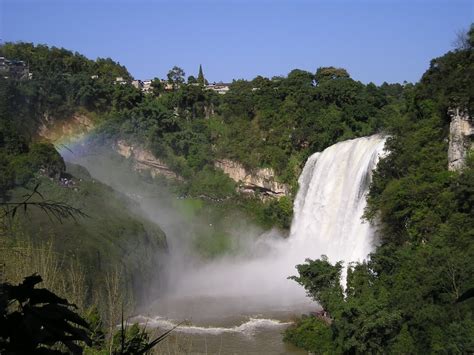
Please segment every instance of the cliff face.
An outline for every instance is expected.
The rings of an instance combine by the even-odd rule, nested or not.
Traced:
[[[448,111],[451,118],[449,138],[448,161],[448,169],[451,171],[458,171],[464,166],[468,151],[474,148],[473,138],[474,134],[474,123],[467,113],[459,110],[459,108]]]
[[[134,146],[123,140],[118,140],[113,147],[116,152],[122,156],[133,161],[133,166],[136,171],[149,171],[152,177],[161,176],[171,179],[176,179],[181,180],[182,178],[170,169],[167,165],[157,158],[149,151],[138,146]]]
[[[215,161],[214,165],[225,173],[233,180],[239,184],[238,192],[245,194],[256,194],[257,192],[264,198],[277,198],[289,195],[289,187],[285,184],[275,181],[275,175],[272,169],[265,168],[250,172],[246,170],[242,164],[228,159],[224,159]],[[139,146],[133,145],[123,140],[118,140],[114,145],[114,150],[123,157],[132,160],[134,169],[138,171],[149,171],[152,177],[161,176],[171,179],[183,180],[180,176],[171,170],[165,163],[155,156],[149,151]]]
[[[237,162],[227,159],[216,160],[214,165],[228,175],[233,180],[239,184],[239,192],[246,194],[254,194],[259,191],[265,197],[269,197],[278,198],[284,196],[288,196],[290,192],[289,186],[285,184],[275,181],[275,174],[273,170],[269,168],[255,169],[257,170],[251,172],[245,169],[243,165]]]
[[[246,169],[241,163],[227,159],[221,159],[214,162],[215,167],[220,169],[225,173],[233,180],[239,184],[238,191],[243,194],[258,195],[261,199],[272,198],[278,198],[290,195],[290,189],[288,185],[276,181],[274,171],[269,168],[263,168],[250,171]],[[124,140],[117,140],[112,144],[112,148],[120,155],[127,159],[131,159],[133,168],[137,171],[148,171],[152,177],[163,176],[170,179],[182,180],[182,178],[168,167],[163,161],[156,157],[149,151],[138,145],[132,144]],[[42,137],[54,142],[58,142],[67,137],[73,137],[78,140],[94,129],[94,122],[86,115],[77,113],[67,120],[56,120],[45,117],[38,133]]]
[[[39,136],[47,139],[52,142],[56,142],[61,140],[66,137],[70,137],[74,136],[80,139],[84,135],[91,131],[94,127],[92,120],[84,114],[77,113],[67,120],[57,120],[47,117],[44,118],[38,132]]]

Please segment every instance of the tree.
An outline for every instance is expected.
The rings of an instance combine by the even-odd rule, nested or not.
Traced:
[[[304,87],[312,87],[314,83],[314,75],[310,72],[298,69],[293,69],[288,75],[286,82],[289,86]]]
[[[181,86],[185,81],[185,73],[183,69],[179,67],[175,66],[168,72],[167,76],[169,83],[173,84],[173,89],[175,90]]]
[[[344,69],[343,68],[327,67],[322,67],[318,68],[315,75],[315,79],[318,84],[319,84],[324,81],[328,80],[332,80],[342,78],[349,78],[350,76],[348,72]]]
[[[136,106],[142,101],[143,95],[141,91],[137,89],[130,85],[115,85],[112,102],[113,106],[115,110],[119,111],[127,109],[131,109]]]
[[[164,92],[164,86],[160,79],[158,78],[154,78],[151,83],[152,92],[155,97],[161,96],[159,95]]]
[[[316,260],[306,259],[306,263],[302,264],[296,266],[299,276],[291,276],[290,279],[296,281],[306,289],[308,296],[312,298],[322,306],[325,311],[331,314],[338,310],[343,302],[343,291],[340,282],[343,265],[341,261],[333,265],[329,262],[327,257],[323,255],[321,258]]]
[[[199,84],[203,86],[207,84],[207,80],[206,82],[203,72],[201,64],[199,67],[199,71],[197,81]]]
[[[456,33],[456,38],[453,42],[453,46],[454,46],[456,50],[467,50],[471,49],[474,45],[474,24],[471,24],[470,29],[468,30],[464,30],[466,29],[461,30]]]
[[[73,354],[82,353],[82,347],[75,342],[85,343],[91,346],[91,341],[88,335],[90,325],[72,309],[76,308],[65,299],[59,297],[47,289],[36,289],[35,286],[43,280],[39,275],[33,275],[25,278],[22,284],[16,286],[6,283],[0,284],[0,352],[8,354],[24,353],[29,354],[37,353],[46,354],[64,354],[60,351],[49,348],[58,344],[62,344]]]
[[[197,79],[194,76],[190,75],[189,77],[188,75],[187,83],[190,84],[194,84],[198,83]]]

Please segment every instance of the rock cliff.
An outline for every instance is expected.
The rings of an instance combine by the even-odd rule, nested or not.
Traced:
[[[453,109],[448,112],[451,118],[449,138],[448,159],[448,169],[451,171],[458,171],[464,166],[468,151],[474,148],[473,140],[474,132],[474,123],[467,113],[458,109]]]
[[[250,194],[261,193],[263,196],[277,198],[284,196],[288,196],[290,192],[289,186],[283,183],[277,182],[275,179],[275,174],[273,170],[269,168],[263,168],[252,171],[248,171],[242,164],[228,159],[223,159],[215,161],[214,165],[228,175],[233,180],[239,184],[239,192],[246,194]]]
[[[227,159],[221,159],[214,162],[215,167],[220,169],[225,173],[233,180],[239,184],[238,191],[243,194],[249,194],[256,195],[263,199],[268,198],[278,198],[290,195],[290,189],[288,185],[276,181],[275,174],[272,168],[264,168],[256,169],[251,171],[245,168],[241,163]],[[148,171],[152,177],[163,176],[170,179],[184,180],[178,174],[173,171],[160,159],[156,157],[148,150],[138,145],[133,144],[123,139],[119,139],[112,144],[112,148],[120,155],[127,159],[131,159],[133,168],[137,171]],[[55,143],[61,142],[64,138],[78,140],[94,129],[94,123],[89,117],[83,114],[75,113],[70,119],[64,120],[56,120],[45,117],[39,131],[39,135]]]
[[[47,139],[52,142],[56,142],[73,136],[79,139],[93,129],[94,125],[91,119],[84,114],[76,113],[66,120],[59,120],[44,116],[38,131],[39,136]]]
[[[139,146],[135,146],[123,140],[117,140],[113,147],[116,152],[122,156],[133,161],[133,166],[136,171],[149,171],[152,177],[161,176],[171,179],[176,179],[181,180],[182,178],[170,169],[166,164],[156,157],[149,151]]]

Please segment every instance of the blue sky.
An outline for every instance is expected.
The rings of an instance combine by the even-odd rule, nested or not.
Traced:
[[[474,0],[334,0],[330,1],[276,0],[190,0],[186,1],[104,0],[89,1],[83,0],[0,0],[0,38],[4,41],[25,41],[64,47],[81,53],[91,58],[110,57],[125,65],[134,76],[141,79],[166,76],[167,71],[174,65],[182,67],[188,75],[197,75],[198,67],[201,63],[208,81],[229,81],[235,78],[251,79],[257,75],[268,76],[285,75],[294,68],[315,72],[318,67],[331,65],[346,68],[354,79],[364,82],[388,82],[417,81],[428,66],[430,60],[450,50],[457,31],[468,28],[474,20]]]

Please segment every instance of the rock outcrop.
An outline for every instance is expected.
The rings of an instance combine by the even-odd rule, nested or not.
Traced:
[[[89,132],[94,129],[94,125],[90,118],[84,114],[76,113],[66,120],[60,120],[51,118],[47,116],[43,117],[42,123],[38,131],[39,136],[47,139],[52,142],[57,142],[72,137],[79,139]]]
[[[465,161],[469,150],[473,149],[474,123],[467,113],[458,109],[453,109],[448,112],[451,118],[449,138],[448,161],[448,169],[451,171],[458,171],[465,165]]]
[[[149,151],[139,146],[135,146],[123,140],[118,140],[114,145],[114,150],[122,156],[133,161],[133,166],[135,170],[140,172],[149,171],[152,177],[162,176],[171,179],[183,180],[180,176],[171,170],[166,164],[156,157]]]
[[[283,183],[277,182],[275,179],[275,174],[272,168],[263,168],[252,171],[248,171],[242,164],[228,159],[223,159],[215,161],[214,165],[228,175],[233,180],[239,184],[239,192],[246,194],[254,194],[258,193],[264,197],[268,197],[279,198],[283,196],[288,196],[290,192],[289,186]]]

